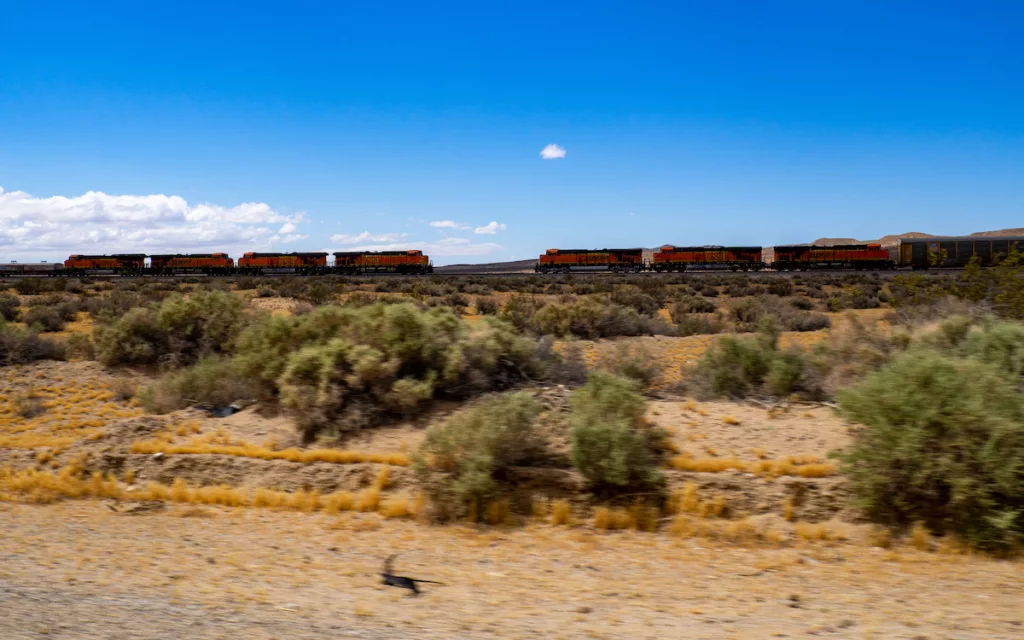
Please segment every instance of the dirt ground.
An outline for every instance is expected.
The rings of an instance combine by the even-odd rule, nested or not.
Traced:
[[[761,548],[640,533],[602,533],[541,525],[505,530],[429,526],[407,521],[380,521],[376,514],[328,516],[203,507],[175,507],[163,512],[132,516],[110,512],[100,501],[41,506],[0,504],[0,637],[7,638],[413,638],[757,638],[823,636],[839,638],[1020,638],[1024,633],[1020,563],[963,555],[947,555],[817,542],[789,548]],[[424,586],[420,597],[381,585],[377,573],[385,556],[397,552],[400,573],[445,584]]]

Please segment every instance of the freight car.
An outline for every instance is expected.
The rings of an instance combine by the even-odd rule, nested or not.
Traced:
[[[659,272],[726,269],[733,271],[741,270],[746,271],[752,270],[759,271],[765,267],[762,257],[762,247],[732,247],[714,246],[692,247],[678,247],[671,245],[664,245],[654,254],[650,269]]]
[[[151,255],[148,273],[154,275],[194,274],[199,273],[210,275],[228,275],[234,272],[234,260],[224,253],[212,253],[208,254],[173,254]]]
[[[901,239],[898,248],[898,264],[902,267],[911,267],[915,269],[927,269],[931,267],[964,267],[973,256],[977,256],[982,266],[990,266],[998,263],[1009,254],[1012,247],[1019,251],[1024,251],[1024,236],[1003,236],[997,237],[970,236],[966,237],[940,237]]]
[[[433,272],[433,267],[428,256],[424,255],[421,250],[412,249],[403,251],[357,252],[337,252],[333,254],[335,258],[333,272],[341,274],[387,273],[410,274],[425,274]]]
[[[9,263],[0,263],[0,278],[15,276],[26,276],[30,275],[43,276],[51,276],[60,274],[63,270],[63,265],[60,263],[35,262],[29,263],[7,262]]]
[[[64,263],[63,275],[106,274],[140,276],[145,273],[145,254],[115,254],[111,255],[72,255]]]
[[[895,262],[891,260],[888,251],[879,244],[865,244],[833,245],[824,246],[804,245],[778,246],[774,247],[774,257],[771,267],[776,271],[839,269],[856,269],[887,270],[895,267]]]
[[[644,271],[643,249],[604,249],[594,250],[572,249],[549,249],[545,254],[541,255],[535,267],[535,271],[541,273],[567,273],[573,271],[596,271],[605,270],[615,272],[637,272]]]
[[[246,275],[259,275],[265,272],[286,272],[304,275],[316,275],[328,273],[327,252],[268,253],[247,252],[239,259],[237,272]]]

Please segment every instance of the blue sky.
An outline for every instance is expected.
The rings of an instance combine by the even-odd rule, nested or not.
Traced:
[[[0,259],[63,258],[69,251],[310,249],[424,246],[438,264],[530,258],[550,247],[656,246],[665,243],[776,244],[826,236],[867,238],[913,230],[950,234],[1024,225],[1024,6],[1018,2],[818,2],[781,2],[217,3],[7,2],[0,8]],[[543,159],[540,151],[551,143],[565,150],[564,158]]]

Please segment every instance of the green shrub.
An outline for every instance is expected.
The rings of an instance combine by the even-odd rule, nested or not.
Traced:
[[[538,300],[533,296],[521,294],[517,294],[510,297],[506,302],[502,310],[501,318],[512,324],[515,328],[521,332],[525,332],[531,325],[534,314],[543,306],[543,302]]]
[[[661,434],[648,427],[644,419],[646,404],[636,382],[596,371],[590,375],[587,383],[572,393],[570,422],[573,465],[599,493],[607,493],[654,487],[663,480],[657,466],[657,448]]]
[[[65,343],[66,351],[69,357],[91,360],[95,358],[95,348],[91,338],[87,335],[79,333],[74,333],[68,337]]]
[[[437,519],[449,519],[464,516],[473,509],[479,514],[487,502],[499,497],[504,474],[510,467],[528,464],[542,452],[543,446],[534,426],[542,407],[528,392],[519,392],[485,399],[476,405],[456,413],[443,423],[432,427],[427,431],[426,438],[414,457],[417,472],[427,487]]]
[[[18,297],[7,293],[0,293],[0,319],[11,322],[19,320],[20,316],[20,303]]]
[[[222,407],[236,401],[249,399],[252,394],[252,388],[245,378],[238,375],[228,358],[214,356],[208,356],[201,359],[193,366],[168,373],[139,392],[138,396],[144,408],[151,413],[165,413],[191,406]]]
[[[901,528],[920,520],[937,533],[952,533],[978,547],[998,551],[1010,550],[1024,540],[1024,396],[999,367],[972,358],[960,359],[926,348],[917,348],[895,361],[892,365],[868,376],[859,386],[838,393],[842,415],[867,427],[858,432],[850,452],[840,456],[857,502],[871,519]]]
[[[670,309],[670,315],[674,323],[681,323],[689,317],[689,314],[698,313],[713,313],[717,310],[717,306],[712,302],[703,297],[689,296],[684,296],[675,302]]]
[[[37,307],[32,307],[25,315],[24,319],[26,324],[32,327],[37,327],[39,331],[46,332],[55,332],[62,331],[65,326],[65,321],[57,308],[46,306],[39,306]]]
[[[47,359],[52,360],[62,360],[66,357],[63,345],[48,339],[40,338],[34,331],[12,326],[0,320],[0,366],[26,363],[31,361]]]
[[[613,354],[604,358],[600,364],[601,368],[617,376],[635,381],[643,390],[652,387],[662,373],[663,367],[661,362],[642,346],[633,346],[623,343],[618,346]]]
[[[1018,378],[1024,374],[1024,325],[1014,322],[994,322],[974,329],[965,335],[960,342],[965,353],[980,360],[996,366],[1007,373]]]
[[[751,298],[745,298],[734,302],[731,306],[731,312],[739,331],[753,331],[760,325],[765,318],[773,318],[783,330],[796,331],[813,331],[831,326],[831,321],[826,316],[797,309],[780,298],[773,296],[759,296]]]
[[[94,331],[98,359],[105,364],[145,364],[164,363],[179,366],[186,366],[207,355],[230,353],[246,319],[243,301],[231,293],[219,291],[197,291],[186,297],[174,294],[155,307],[136,307],[108,325],[98,325]]]
[[[408,415],[421,410],[432,397],[464,398],[490,390],[506,388],[520,380],[546,377],[553,357],[538,350],[537,342],[517,334],[504,322],[488,317],[471,326],[445,307],[423,310],[410,303],[320,307],[303,317],[267,318],[251,326],[239,337],[236,361],[240,374],[256,383],[264,400],[278,399],[295,416],[307,438],[325,430],[344,430],[364,426],[390,415]]]
[[[610,297],[612,303],[625,307],[631,308],[640,314],[650,316],[656,314],[661,307],[660,302],[652,296],[641,290],[640,287],[633,285],[621,285],[615,287]]]
[[[475,307],[479,315],[497,315],[499,308],[499,303],[493,296],[477,296],[475,299]]]

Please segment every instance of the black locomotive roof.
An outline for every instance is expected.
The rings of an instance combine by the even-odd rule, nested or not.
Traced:
[[[143,259],[147,257],[146,254],[112,254],[108,255],[104,254],[100,255],[93,254],[89,255],[83,254],[74,254],[72,257],[80,259],[95,259],[106,258],[129,259]]]
[[[388,255],[399,256],[410,255],[408,250],[404,251],[401,250],[397,251],[386,251],[372,252],[368,251],[356,252],[334,252],[334,256],[351,256],[374,255]]]
[[[327,252],[293,252],[289,253],[281,252],[253,252],[248,254],[251,257],[279,257],[290,256],[313,257],[327,257]]]
[[[148,257],[153,258],[162,259],[165,258],[208,258],[227,255],[223,253],[204,253],[202,254],[153,254]]]
[[[806,249],[811,249],[854,250],[866,250],[869,246],[866,242],[861,244],[847,244],[825,245],[779,245],[772,248],[776,251],[790,251]]]
[[[606,248],[604,249],[559,249],[557,250],[559,254],[568,253],[568,254],[579,253],[589,253],[612,252],[620,252],[624,253],[641,252],[642,254],[643,248]]]

